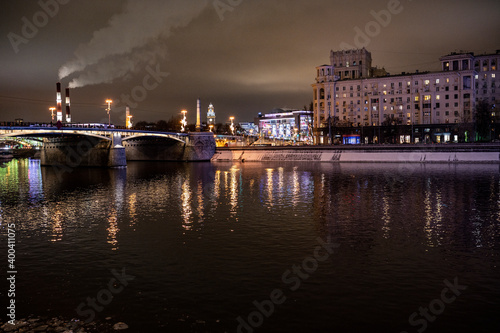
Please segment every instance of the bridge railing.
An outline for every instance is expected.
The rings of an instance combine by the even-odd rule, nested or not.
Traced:
[[[181,140],[190,134],[185,133],[165,132],[160,131],[142,130],[119,128],[113,128],[97,126],[85,126],[89,124],[68,124],[59,130],[58,128],[49,124],[39,124],[39,123],[28,125],[28,123],[24,123],[22,125],[15,123],[16,126],[1,126],[5,123],[0,123],[0,134],[3,136],[7,136],[11,134],[18,134],[22,135],[23,133],[35,136],[39,130],[40,135],[55,134],[65,133],[70,134],[92,134],[104,136],[109,136],[119,134],[123,137],[138,136],[144,135],[145,136],[167,136],[174,137]]]

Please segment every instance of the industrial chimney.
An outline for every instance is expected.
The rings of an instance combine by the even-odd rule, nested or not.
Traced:
[[[66,88],[65,90],[66,100],[65,98],[66,108],[66,121],[67,123],[71,123],[70,106],[70,99],[69,88]]]
[[[126,106],[126,128],[128,129],[132,127],[132,123],[131,118],[133,117],[130,113],[130,111],[129,106]]]
[[[61,88],[61,84],[59,81],[57,84],[56,82],[57,93],[56,93],[57,111],[57,116],[56,118],[58,122],[63,120],[62,115],[62,107]]]
[[[198,97],[197,102],[197,109],[196,126],[196,131],[199,132],[201,131],[201,113],[200,104],[200,100]]]

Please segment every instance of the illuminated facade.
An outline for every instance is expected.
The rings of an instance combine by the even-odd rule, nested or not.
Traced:
[[[261,113],[255,120],[255,124],[258,124],[259,132],[262,137],[276,139],[308,141],[312,139],[313,115],[312,111],[291,110],[283,109],[276,109],[271,113],[262,115]]]
[[[210,103],[208,108],[207,117],[207,126],[213,125],[214,127],[216,124],[216,118],[213,104],[211,103]]]
[[[312,84],[314,95],[314,118],[317,128],[327,127],[329,119],[332,126],[358,127],[391,124],[405,124],[410,125],[468,123],[472,121],[476,101],[487,99],[493,106],[500,98],[499,76],[498,64],[500,60],[500,50],[494,54],[476,55],[472,53],[454,53],[441,57],[441,70],[436,72],[427,72],[403,73],[396,75],[389,75],[384,69],[371,68],[371,53],[364,49],[359,50],[331,51],[330,64],[317,67],[316,83]]]

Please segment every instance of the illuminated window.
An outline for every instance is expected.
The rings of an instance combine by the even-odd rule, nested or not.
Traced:
[[[415,102],[418,102],[419,100],[419,96],[415,96]]]
[[[449,83],[450,81],[450,79],[448,77],[446,80],[446,83]]]
[[[407,83],[408,88],[411,84],[411,82],[409,80]]]
[[[492,75],[492,78],[495,78],[496,76],[494,73],[490,75]]]
[[[424,95],[424,101],[430,101],[431,99],[431,95]]]
[[[440,80],[438,79],[436,79],[435,83],[438,84],[439,84]]]
[[[383,95],[387,95],[387,91],[383,91]]]
[[[478,75],[476,73],[475,77],[476,81],[478,79]]]
[[[436,95],[436,100],[440,100],[440,95]]]
[[[425,85],[429,85],[430,81],[429,80],[425,80],[424,83]]]

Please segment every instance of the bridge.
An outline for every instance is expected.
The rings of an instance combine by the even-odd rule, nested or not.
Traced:
[[[43,126],[0,126],[0,138],[27,138],[42,141],[41,158],[42,165],[98,166],[116,167],[125,166],[127,161],[137,160],[146,161],[209,161],[215,152],[215,141],[212,132],[174,133],[93,127],[87,128],[80,126],[67,126],[59,128],[47,125]]]

